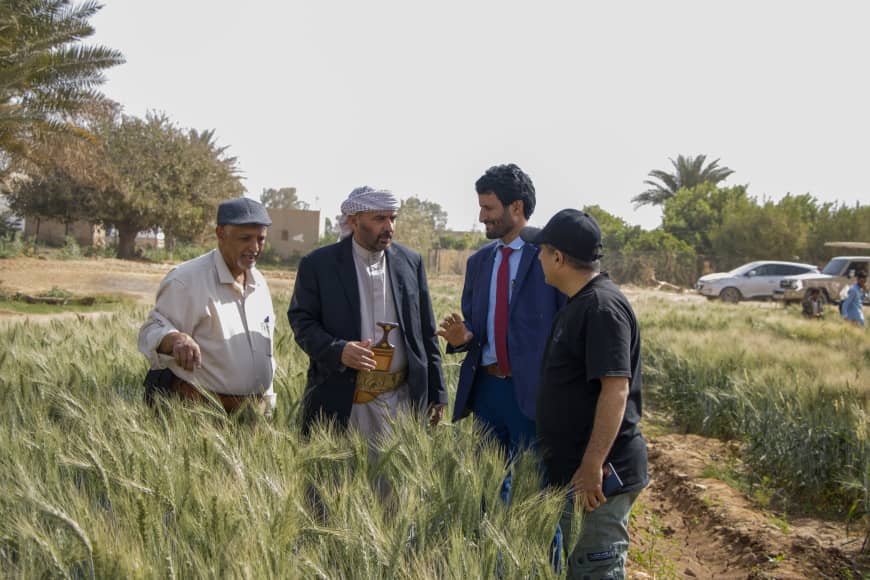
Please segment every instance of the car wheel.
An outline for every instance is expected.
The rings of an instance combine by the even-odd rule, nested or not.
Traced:
[[[722,290],[720,294],[720,299],[726,302],[733,303],[739,302],[743,298],[740,292],[737,288],[729,287]]]
[[[828,294],[827,290],[823,289],[820,296],[821,300],[821,303],[824,305],[830,304],[833,302],[830,298]]]

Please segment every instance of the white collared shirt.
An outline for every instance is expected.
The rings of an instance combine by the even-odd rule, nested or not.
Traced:
[[[232,395],[264,394],[273,407],[275,398],[272,382],[275,370],[272,342],[276,320],[269,290],[264,277],[255,267],[248,272],[245,286],[236,281],[218,250],[214,250],[178,266],[167,274],[158,290],[155,306],[139,333],[138,348],[149,360],[153,369],[169,368],[179,378],[217,393]],[[172,356],[158,353],[157,348],[166,335],[175,331],[189,334],[200,346],[203,366],[191,372],[180,367]]]

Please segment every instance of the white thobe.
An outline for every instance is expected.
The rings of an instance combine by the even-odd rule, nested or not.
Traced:
[[[360,299],[360,324],[362,340],[369,339],[374,343],[380,340],[383,332],[376,322],[399,322],[391,287],[385,251],[370,252],[353,240],[352,245]],[[372,401],[362,404],[353,404],[349,421],[351,427],[356,428],[368,438],[383,432],[391,420],[403,408],[410,408],[410,396],[407,381],[394,390],[381,394]],[[396,346],[390,368],[391,374],[407,368],[407,357],[405,351],[403,332],[402,328],[395,328],[389,335],[390,343]]]

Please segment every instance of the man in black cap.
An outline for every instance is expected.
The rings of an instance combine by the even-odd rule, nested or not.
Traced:
[[[583,212],[567,208],[554,215],[543,229],[524,227],[521,238],[542,248],[539,257],[546,281],[569,297],[567,304],[557,314],[547,343],[537,395],[537,430],[548,483],[555,486],[570,485],[573,492],[560,523],[568,547],[568,578],[623,578],[629,540],[628,519],[630,510],[641,489],[648,485],[646,445],[638,426],[642,411],[640,339],[636,317],[627,299],[605,273],[600,273],[601,232],[594,218]],[[570,537],[574,500],[585,509],[582,529],[577,538]]]
[[[154,394],[174,394],[186,399],[203,401],[208,395],[219,401],[227,412],[232,412],[249,402],[262,412],[270,414],[276,402],[272,384],[274,370],[272,342],[275,320],[271,297],[265,278],[254,266],[263,249],[270,218],[263,205],[244,196],[221,203],[217,213],[218,248],[178,266],[168,273],[159,287],[155,306],[139,333],[138,347],[152,365],[146,380],[146,401],[153,404]]]

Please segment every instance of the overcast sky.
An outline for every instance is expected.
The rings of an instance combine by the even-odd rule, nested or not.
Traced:
[[[92,22],[98,31],[91,41],[121,50],[128,62],[110,71],[103,91],[137,117],[152,109],[163,111],[184,128],[215,129],[220,143],[239,159],[249,196],[258,197],[263,188],[291,186],[325,216],[334,216],[349,190],[364,183],[392,188],[402,198],[413,195],[439,202],[448,211],[450,228],[469,229],[478,221],[474,182],[490,165],[515,161],[532,176],[539,195],[533,223],[540,225],[561,208],[597,204],[631,223],[650,228],[660,225],[659,209],[633,209],[630,198],[645,189],[643,182],[651,168],[670,169],[669,156],[703,154],[736,171],[726,184],[749,184],[751,194],[776,200],[788,193],[811,193],[821,200],[870,204],[868,172],[870,129],[870,3],[741,0],[715,3],[696,0],[609,2],[484,1],[346,1],[109,0]]]

